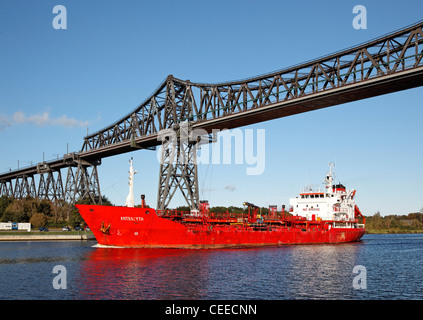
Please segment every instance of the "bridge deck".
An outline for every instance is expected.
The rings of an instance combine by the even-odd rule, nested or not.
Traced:
[[[423,20],[419,22],[375,39],[341,51],[281,70],[244,80],[214,84],[195,83],[170,76],[158,86],[155,92],[130,113],[109,126],[85,137],[81,150],[77,153],[68,154],[59,159],[0,174],[0,195],[9,195],[22,198],[27,195],[62,198],[67,195],[74,200],[76,194],[82,197],[88,195],[94,200],[93,192],[100,194],[96,166],[100,164],[102,158],[108,157],[140,149],[151,149],[160,144],[159,135],[165,130],[172,130],[178,128],[181,122],[188,120],[192,129],[204,129],[208,134],[214,130],[230,129],[368,98],[417,87],[423,85]],[[60,172],[64,167],[69,169],[64,189]],[[34,175],[41,175],[37,192],[35,186]],[[86,169],[93,167],[91,174]],[[76,174],[71,170],[76,167]],[[42,176],[47,173],[47,180]]]

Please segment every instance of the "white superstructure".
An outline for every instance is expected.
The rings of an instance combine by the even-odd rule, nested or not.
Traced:
[[[334,163],[329,163],[330,169],[324,180],[325,185],[323,190],[319,189],[317,191],[310,189],[303,192],[296,198],[291,198],[289,202],[292,208],[291,213],[295,216],[300,216],[304,217],[308,220],[321,220],[344,221],[348,221],[355,218],[355,211],[357,210],[354,199],[356,189],[348,190],[341,184],[334,184]]]

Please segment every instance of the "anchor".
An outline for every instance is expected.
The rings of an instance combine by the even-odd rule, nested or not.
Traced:
[[[109,234],[109,230],[111,226],[110,222],[109,224],[106,228],[104,225],[104,223],[102,220],[101,225],[100,231],[105,234]]]

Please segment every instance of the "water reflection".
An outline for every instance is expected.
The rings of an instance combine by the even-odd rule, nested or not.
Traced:
[[[352,286],[354,274],[353,276],[353,267],[362,263],[360,257],[364,247],[358,242],[353,244],[332,245],[310,246],[299,246],[292,250],[286,260],[286,272],[284,277],[289,299],[353,299],[356,293]]]
[[[352,283],[354,266],[360,263],[360,257],[363,246],[359,243],[338,245],[288,246],[283,247],[244,249],[200,250],[107,248],[100,248],[90,251],[82,263],[76,280],[77,284],[78,299],[92,298],[111,299],[319,299],[323,298],[344,299],[354,297]]]
[[[195,299],[205,297],[201,292],[203,279],[206,275],[203,271],[203,266],[206,265],[207,253],[194,250],[160,249],[135,249],[99,248],[89,253],[87,260],[82,263],[80,275],[78,281],[78,290],[82,296],[91,298],[96,296],[108,299],[171,299],[184,297]]]
[[[249,249],[198,250],[156,249],[121,249],[92,247],[96,242],[22,242],[0,243],[0,299],[219,299],[223,300],[234,299],[423,299],[423,235],[365,235],[362,242],[336,245],[304,245]],[[53,269],[57,264],[67,268],[67,290],[55,290],[52,285]],[[357,290],[353,288],[353,268],[357,265],[363,265],[367,271],[367,290]]]
[[[30,264],[55,262],[59,263],[60,262],[77,261],[81,259],[81,250],[87,246],[92,247],[92,242],[85,242],[85,243],[70,241],[24,241],[20,242],[3,242],[0,246],[0,265],[15,264]]]

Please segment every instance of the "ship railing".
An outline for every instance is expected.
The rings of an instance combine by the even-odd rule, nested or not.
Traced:
[[[333,228],[351,228],[351,227],[349,223],[333,222]]]
[[[182,212],[177,210],[156,210],[157,215],[163,217],[182,217]]]
[[[169,209],[165,209],[167,210],[156,210],[157,215],[163,217],[182,218],[192,216],[190,211],[182,211],[174,209],[173,210]]]
[[[302,216],[298,216],[290,215],[291,216],[285,215],[282,219],[285,221],[306,221],[307,219],[307,218]]]
[[[239,213],[221,212],[207,212],[206,216],[211,219],[221,219],[225,220],[230,219],[234,219],[240,218],[247,217],[247,214],[245,213]]]
[[[209,215],[201,211],[184,211],[173,209],[174,210],[168,209],[164,210],[156,210],[157,215],[161,217],[170,218],[205,218],[209,217]]]
[[[359,224],[357,219],[352,220],[336,221],[334,221],[332,222],[332,226],[335,228],[363,228],[366,226],[363,224]]]
[[[336,216],[335,216],[332,221],[341,222],[353,222],[357,223],[358,221],[358,219],[357,218],[353,218],[351,217],[347,218],[340,216],[342,217]],[[345,213],[346,215],[348,214],[346,213]]]
[[[238,218],[247,217],[247,214],[243,213],[216,212],[193,211],[182,211],[174,209],[167,209],[165,210],[156,210],[157,215],[162,217],[171,218],[201,218],[214,219],[223,220],[234,219]]]
[[[166,210],[156,210],[157,215],[164,218],[177,219],[199,219],[204,222],[211,220],[226,222],[230,220],[236,219],[243,221],[247,219],[248,215],[244,213],[233,213],[225,212],[221,213],[198,211],[184,211],[173,209],[168,209]],[[333,225],[333,227],[340,228],[350,228],[355,225],[360,228],[364,228],[364,224],[358,224],[359,220],[357,219],[348,219],[338,218],[331,220],[309,220],[305,217],[299,216],[293,216],[289,215],[281,216],[280,215],[272,216],[263,215],[260,219],[265,223],[275,223],[278,221],[282,222],[301,223],[329,223]]]

